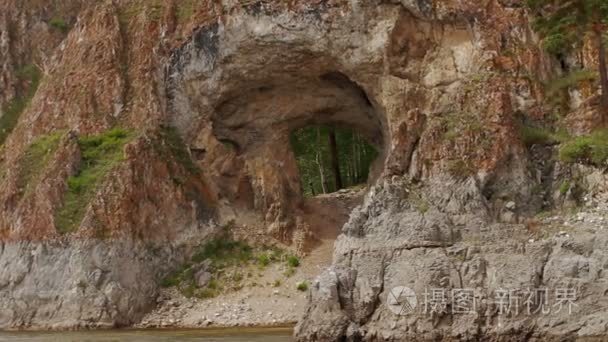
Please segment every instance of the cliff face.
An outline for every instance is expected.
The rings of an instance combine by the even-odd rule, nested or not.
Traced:
[[[42,76],[38,89],[18,118],[0,154],[0,305],[0,328],[60,328],[129,325],[138,321],[154,305],[159,279],[185,258],[194,247],[228,221],[234,221],[247,236],[278,241],[305,252],[315,244],[315,223],[301,194],[296,163],[289,146],[289,131],[312,123],[340,124],[353,127],[381,150],[364,203],[352,213],[335,245],[334,266],[313,285],[308,313],[296,329],[300,340],[338,340],[345,334],[351,339],[466,338],[580,333],[580,335],[606,334],[605,302],[606,235],[600,230],[530,241],[525,218],[562,202],[553,198],[564,174],[577,174],[602,193],[605,177],[592,169],[563,165],[552,160],[552,146],[528,151],[519,132],[523,122],[546,121],[550,110],[544,98],[543,85],[557,70],[551,59],[542,53],[521,1],[327,1],[130,1],[7,3],[0,20],[1,103],[7,104],[32,86],[16,76],[21,65],[33,64]],[[421,294],[424,288],[483,288],[482,299],[498,288],[576,286],[584,299],[576,316],[500,317],[489,304],[475,316],[391,316],[385,301],[393,286],[408,286]],[[576,103],[567,119],[584,133],[598,121],[592,103]],[[591,98],[595,90],[576,88],[582,99]],[[582,54],[586,66],[595,63],[588,53]]]

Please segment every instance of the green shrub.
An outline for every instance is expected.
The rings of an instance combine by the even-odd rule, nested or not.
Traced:
[[[217,280],[215,279],[211,279],[208,284],[207,287],[210,289],[216,290],[220,288],[220,286]]]
[[[606,162],[608,159],[608,130],[603,129],[594,132],[589,135],[581,136],[575,138],[561,145],[559,156],[562,161],[569,163],[577,163],[590,164],[596,166],[605,166]]]
[[[276,287],[280,287],[282,283],[281,280],[275,280],[275,281],[272,286],[276,288]]]
[[[131,138],[131,133],[122,129],[113,129],[105,133],[97,135],[85,137],[81,137],[78,142],[81,152],[82,158],[80,168],[77,175],[67,178],[68,189],[64,197],[64,202],[60,209],[56,212],[56,227],[60,233],[68,233],[76,229],[84,216],[88,205],[98,186],[101,182],[114,167],[124,159],[123,147]]]
[[[545,129],[531,126],[522,125],[520,129],[520,134],[523,142],[527,147],[531,147],[533,145],[550,145],[556,143],[556,141],[553,136],[551,132]]]
[[[234,265],[251,260],[253,255],[252,248],[244,242],[232,240],[229,236],[222,236],[208,242],[199,248],[192,258],[193,262],[200,262],[209,259],[216,265],[221,264],[227,264]]]
[[[180,284],[180,273],[174,273],[164,278],[161,282],[161,286],[165,288],[168,288],[176,286]]]
[[[269,265],[271,261],[269,256],[266,254],[260,254],[257,259],[258,263],[260,266],[265,267]]]
[[[64,19],[57,17],[55,17],[50,20],[49,25],[65,34],[69,31],[69,26]]]
[[[421,192],[420,192],[416,189],[411,188],[409,194],[409,198],[408,196],[409,201],[412,205],[419,213],[424,214],[430,209],[430,204],[423,196]]]
[[[287,265],[291,267],[296,267],[300,266],[300,261],[298,257],[293,255],[291,255],[287,257]]]
[[[296,287],[298,291],[304,292],[308,290],[309,287],[308,282],[304,281],[297,283]]]
[[[188,263],[181,268],[170,274],[161,281],[161,287],[167,288],[177,286],[184,282],[192,282],[192,273],[186,271],[190,269],[191,266]],[[190,275],[189,279],[185,276]]]
[[[546,51],[552,54],[557,55],[561,53],[567,52],[570,48],[571,44],[570,40],[565,35],[560,33],[557,33],[546,37],[543,41],[543,46]]]
[[[570,181],[566,180],[562,182],[559,189],[560,194],[565,195],[570,189],[571,185]]]

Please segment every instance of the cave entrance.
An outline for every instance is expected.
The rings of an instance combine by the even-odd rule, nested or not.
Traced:
[[[367,184],[377,178],[382,161],[382,145],[377,143],[382,139],[370,140],[369,131],[362,131],[358,125],[349,125],[348,121],[333,122],[321,121],[321,123],[315,122],[290,131],[289,138],[299,180],[303,217],[310,227],[321,254],[331,255],[332,246],[353,209],[362,202],[367,189]],[[359,123],[353,119],[352,124]]]
[[[354,208],[362,202],[368,187],[359,185],[371,183],[378,178],[383,170],[389,136],[385,115],[360,84],[338,71],[317,70],[305,74],[286,72],[282,67],[278,73],[268,69],[264,74],[242,80],[242,75],[250,75],[239,68],[239,75],[222,75],[233,82],[212,97],[199,92],[200,86],[197,82],[185,84],[182,89],[195,92],[181,95],[184,99],[192,99],[187,104],[191,110],[173,118],[176,127],[183,130],[185,137],[191,135],[191,148],[206,150],[199,163],[205,166],[205,177],[221,208],[221,212],[240,226],[255,227],[249,229],[304,251],[312,250],[318,242],[330,241],[328,251]],[[331,146],[335,145],[335,158],[331,157]],[[301,64],[295,64],[292,70],[301,70]],[[336,144],[329,143],[333,135]],[[320,169],[326,177],[321,180]],[[337,168],[330,162],[336,160]]]
[[[359,189],[367,182],[372,164],[380,154],[375,147],[368,142],[361,133],[351,128],[329,125],[313,125],[295,130],[290,133],[290,142],[296,161],[300,177],[301,191],[304,197],[313,197],[319,195],[330,194],[344,189],[355,190]]]

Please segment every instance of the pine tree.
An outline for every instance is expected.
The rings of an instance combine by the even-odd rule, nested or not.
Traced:
[[[586,34],[592,34],[597,45],[599,60],[599,72],[601,83],[601,107],[604,119],[608,114],[608,73],[606,65],[606,53],[604,37],[608,27],[608,0],[528,0],[528,5],[534,12],[537,18],[535,25],[537,30],[543,35],[545,47],[547,51],[556,55],[564,55],[571,47],[581,43]]]

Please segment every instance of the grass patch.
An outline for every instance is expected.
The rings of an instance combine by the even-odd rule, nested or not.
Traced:
[[[69,31],[70,27],[69,26],[65,20],[59,17],[54,17],[49,21],[49,25],[53,28],[58,30],[64,34],[65,34]]]
[[[412,205],[419,213],[424,214],[430,209],[430,205],[420,192],[414,189],[410,189],[410,193],[409,200]]]
[[[559,191],[561,195],[564,195],[570,190],[571,186],[571,182],[568,180],[566,180],[562,182],[559,188]]]
[[[87,206],[98,187],[101,182],[114,167],[124,159],[123,147],[132,137],[129,131],[117,128],[101,134],[92,136],[81,137],[78,141],[82,157],[81,166],[77,175],[71,177],[67,180],[68,188],[64,198],[63,206],[58,210],[55,217],[57,230],[61,233],[68,233],[73,231],[81,221],[85,214]]]
[[[257,257],[257,261],[260,267],[267,267],[270,263],[271,262],[270,257],[266,254],[262,254]]]
[[[21,113],[26,109],[37,90],[42,76],[40,71],[35,65],[27,65],[18,70],[16,74],[20,82],[25,82],[29,83],[27,92],[21,96],[17,96],[9,103],[2,108],[3,115],[0,118],[0,144],[1,146],[17,124]]]
[[[19,165],[20,170],[18,182],[18,187],[27,193],[30,189],[29,185],[39,177],[58,147],[62,136],[61,132],[51,134],[41,137],[34,141],[27,149],[24,155],[21,159]]]
[[[299,291],[304,292],[308,290],[309,286],[308,282],[304,281],[297,283],[296,288]]]
[[[173,287],[178,285],[183,281],[185,280],[184,276],[187,274],[186,271],[190,266],[191,265],[185,265],[180,269],[172,273],[166,277],[161,281],[161,286],[165,288]]]
[[[606,166],[606,162],[608,159],[608,129],[601,129],[587,135],[576,137],[562,144],[559,153],[560,160],[561,160],[567,163],[580,163],[593,165],[599,167]]]
[[[447,170],[450,175],[459,179],[465,179],[475,174],[475,170],[471,163],[465,160],[461,159],[453,159],[447,161]]]
[[[254,249],[245,242],[234,240],[229,232],[225,232],[216,238],[200,246],[194,254],[190,262],[186,264],[179,269],[162,280],[161,285],[165,287],[176,287],[184,296],[204,299],[214,297],[224,292],[237,291],[245,286],[245,281],[250,279],[254,276],[252,272],[256,267],[264,267],[280,261],[280,257],[284,252],[274,247],[263,247],[259,249]],[[205,287],[197,287],[195,273],[202,269],[202,264],[207,264],[204,270],[210,273],[212,278]],[[269,285],[277,287],[282,283],[278,280]],[[258,283],[252,283],[248,286],[258,286]]]
[[[200,247],[198,252],[194,254],[192,261],[198,263],[208,259],[211,260],[213,265],[217,267],[222,267],[237,265],[241,263],[250,261],[253,257],[253,250],[247,243],[240,241],[235,241],[225,235],[224,237],[214,239]]]
[[[545,129],[537,127],[522,125],[520,129],[520,133],[523,143],[528,147],[535,145],[549,145],[553,144],[557,142],[553,137],[552,133]]]
[[[523,143],[528,147],[535,145],[554,145],[568,140],[571,138],[567,132],[559,130],[555,132],[545,128],[533,126],[522,124],[519,128],[519,132]]]
[[[466,112],[451,112],[443,115],[440,119],[441,123],[444,128],[443,138],[449,141],[454,142],[466,132],[467,132],[473,135],[482,136],[485,130],[483,123],[478,117],[473,114]]]

